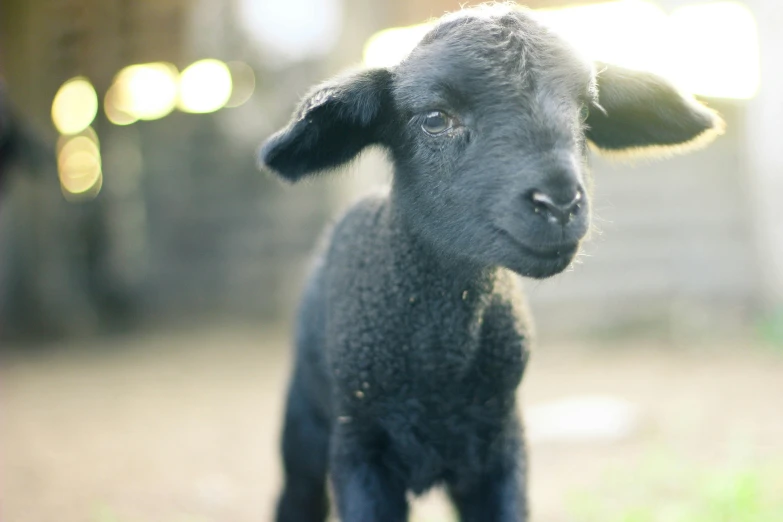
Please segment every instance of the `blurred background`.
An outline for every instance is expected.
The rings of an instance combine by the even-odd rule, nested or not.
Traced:
[[[288,187],[256,169],[254,155],[261,141],[286,122],[294,106],[311,85],[350,65],[393,65],[416,43],[429,19],[474,3],[449,0],[3,0],[0,4],[0,520],[11,522],[269,521],[280,477],[276,443],[289,363],[290,326],[315,243],[322,228],[362,194],[389,180],[389,167],[381,151],[370,150],[343,174]],[[534,520],[544,522],[783,521],[783,205],[783,156],[779,151],[783,82],[783,4],[777,1],[616,0],[608,1],[529,0],[526,4],[593,58],[663,74],[723,114],[728,131],[707,149],[663,161],[613,162],[593,157],[595,232],[574,268],[548,282],[525,282],[540,337],[521,392],[531,441],[531,498]],[[415,503],[416,521],[454,520],[437,493]]]

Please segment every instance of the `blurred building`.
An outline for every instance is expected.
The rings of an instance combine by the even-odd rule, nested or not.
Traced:
[[[339,180],[318,180],[290,190],[255,169],[253,152],[261,140],[286,121],[294,104],[309,86],[347,65],[359,64],[366,41],[383,28],[415,24],[460,6],[455,0],[5,0],[0,7],[0,66],[13,104],[53,154],[32,168],[21,163],[12,168],[0,206],[0,323],[3,329],[68,334],[97,332],[105,327],[226,318],[264,322],[278,320],[292,313],[317,236],[327,220],[369,187],[388,178],[388,166],[380,153],[371,152]],[[660,329],[707,329],[744,322],[783,299],[783,238],[774,194],[782,194],[774,132],[781,105],[776,98],[783,80],[777,66],[783,45],[775,29],[783,10],[774,0],[746,1],[758,20],[762,62],[762,89],[753,100],[708,99],[726,118],[729,131],[714,146],[693,155],[632,167],[595,160],[597,233],[586,248],[589,255],[575,270],[552,281],[528,285],[541,329],[571,333],[645,326]],[[101,106],[119,71],[132,64],[166,61],[180,71],[202,58],[243,62],[255,72],[255,90],[243,105],[203,115],[176,111],[158,119],[115,126],[101,107],[92,126],[100,144],[104,185],[95,199],[75,202],[64,199],[54,151],[58,137],[51,120],[52,101],[63,83],[78,76],[90,79]],[[526,4],[546,8],[592,2],[537,0]],[[666,0],[657,3],[667,10],[693,2]]]
[[[241,315],[259,320],[274,318],[284,307],[280,303],[291,264],[303,263],[329,211],[328,199],[319,190],[302,190],[295,201],[281,198],[282,186],[256,170],[253,152],[262,138],[284,122],[303,89],[323,76],[321,60],[305,60],[268,73],[263,53],[241,32],[237,1],[44,1],[5,1],[1,7],[3,68],[12,101],[51,148],[52,158],[38,173],[10,172],[0,220],[3,333],[18,330],[57,334],[91,333],[115,323],[186,320]],[[204,115],[173,112],[164,118],[121,127],[111,124],[101,109],[92,125],[100,142],[105,183],[97,199],[72,203],[63,198],[53,153],[57,139],[49,114],[56,91],[69,77],[88,77],[101,99],[121,68],[137,63],[168,62],[182,70],[195,60],[207,57],[248,62],[255,69],[258,88],[240,112]]]

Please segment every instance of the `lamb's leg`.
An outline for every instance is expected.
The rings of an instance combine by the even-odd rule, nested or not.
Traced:
[[[315,408],[307,399],[300,384],[295,379],[289,391],[283,436],[282,447],[285,472],[285,483],[283,492],[279,500],[276,518],[276,522],[322,522],[326,520],[329,508],[326,484],[330,429],[328,420],[318,415]]]
[[[399,480],[394,479],[379,461],[372,457],[372,452],[360,447],[358,442],[340,433],[335,433],[334,438],[331,465],[331,474],[338,511],[342,522],[403,522],[407,520],[408,510],[405,485]]]
[[[518,439],[503,445],[502,455],[496,455],[494,460],[496,464],[488,469],[469,487],[449,487],[449,493],[457,509],[461,522],[527,522],[528,516],[526,477],[526,468],[523,442],[520,434]]]

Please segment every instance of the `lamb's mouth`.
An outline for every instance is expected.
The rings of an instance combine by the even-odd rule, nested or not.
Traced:
[[[554,245],[544,245],[534,247],[520,241],[507,231],[500,229],[500,232],[520,250],[525,255],[541,261],[556,261],[571,260],[576,254],[580,245],[579,241]]]

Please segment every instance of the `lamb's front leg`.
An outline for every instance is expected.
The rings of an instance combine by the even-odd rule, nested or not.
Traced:
[[[337,507],[341,522],[403,522],[407,520],[408,510],[405,485],[400,480],[393,477],[380,461],[380,448],[367,447],[373,444],[361,440],[348,430],[341,426],[332,437],[331,474]]]
[[[526,460],[522,436],[521,432],[502,444],[492,459],[493,463],[478,477],[471,481],[460,484],[450,485],[449,493],[459,514],[460,522],[527,522],[528,518]]]

